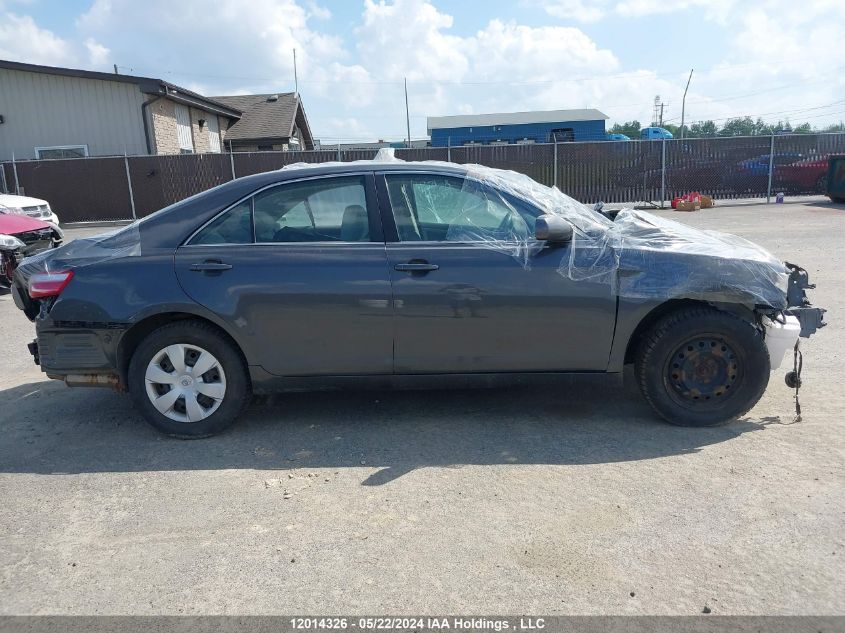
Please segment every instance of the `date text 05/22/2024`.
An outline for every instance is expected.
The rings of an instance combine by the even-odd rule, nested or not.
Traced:
[[[452,616],[448,617],[427,617],[361,617],[357,618],[337,617],[295,617],[290,619],[290,628],[300,631],[315,630],[345,630],[349,629],[391,631],[395,630],[440,631],[444,630],[465,631],[491,631],[497,633],[503,631],[538,631],[546,628],[545,618],[532,617],[494,618]]]

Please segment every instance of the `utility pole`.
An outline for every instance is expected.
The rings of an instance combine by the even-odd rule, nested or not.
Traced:
[[[117,64],[115,64],[113,65],[114,69],[114,74],[119,74],[118,72],[118,68]]]
[[[294,70],[295,88],[295,92],[298,96],[298,80],[297,71],[296,52],[296,48],[293,48],[293,66]]]
[[[685,89],[683,96],[682,107],[681,123],[680,134],[680,139],[683,140],[684,136],[685,107],[685,101],[687,93],[693,72],[694,69],[691,69]]]
[[[665,104],[661,102],[660,107],[659,126],[663,128],[663,122],[664,106]]]
[[[409,112],[408,96],[407,85],[407,78],[404,78],[404,91],[405,95],[406,115],[407,141],[407,147],[410,148],[411,146],[410,125]]]

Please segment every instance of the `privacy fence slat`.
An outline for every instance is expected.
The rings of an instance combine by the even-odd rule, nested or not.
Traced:
[[[432,160],[484,165],[524,173],[542,184],[558,186],[562,191],[585,203],[656,203],[694,191],[720,198],[764,197],[780,192],[790,196],[823,193],[826,156],[845,152],[845,133],[745,137],[615,142],[580,142],[549,144],[494,145],[401,149],[394,150],[397,158],[410,161]],[[371,160],[376,156],[376,149],[355,150],[328,148],[312,151],[262,152],[247,153],[118,157],[8,162],[0,165],[0,188],[48,200],[63,222],[132,219],[132,199],[137,217],[142,217],[168,205],[232,179],[281,168],[296,163]]]

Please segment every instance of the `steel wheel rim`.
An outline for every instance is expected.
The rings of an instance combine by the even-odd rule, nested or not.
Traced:
[[[191,423],[202,421],[212,415],[222,404],[226,391],[226,377],[222,365],[214,355],[199,346],[187,344],[173,344],[162,349],[154,355],[148,364],[145,374],[146,392],[152,404],[159,413],[176,422]]]
[[[718,405],[731,397],[735,393],[742,378],[742,367],[739,356],[730,343],[720,336],[704,334],[691,338],[676,348],[665,367],[665,378],[675,399],[688,406],[702,407]]]

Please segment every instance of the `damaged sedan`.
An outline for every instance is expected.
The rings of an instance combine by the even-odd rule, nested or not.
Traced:
[[[15,304],[34,322],[37,337],[29,349],[45,373],[72,386],[101,385],[128,391],[141,414],[159,431],[181,438],[206,437],[231,426],[255,393],[373,387],[491,386],[561,378],[574,374],[621,376],[624,365],[631,364],[643,395],[660,417],[676,425],[707,426],[731,421],[754,407],[784,357],[797,358],[799,336],[808,337],[823,325],[824,310],[811,306],[804,290],[811,287],[806,272],[742,238],[692,228],[646,213],[627,209],[610,218],[522,175],[478,166],[386,159],[292,167],[235,180],[168,207],[112,234],[80,240],[25,260],[14,275]],[[801,376],[795,371],[789,380],[796,387]]]

